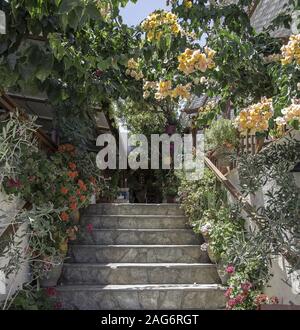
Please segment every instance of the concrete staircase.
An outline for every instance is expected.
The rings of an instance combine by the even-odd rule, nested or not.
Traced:
[[[69,258],[64,266],[61,282],[58,288],[60,298],[65,309],[95,310],[120,309],[219,309],[224,307],[225,303],[224,292],[221,286],[215,265],[211,264],[206,252],[200,250],[201,238],[196,236],[187,224],[187,220],[177,204],[98,204],[89,206],[82,218],[83,227],[80,239],[70,246]],[[85,228],[88,223],[93,225],[94,229],[90,234]]]

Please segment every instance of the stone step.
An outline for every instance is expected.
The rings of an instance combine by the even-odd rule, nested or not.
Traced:
[[[86,231],[82,231],[79,236],[78,242],[85,244],[118,245],[125,244],[158,245],[169,244],[174,245],[185,244],[190,245],[195,244],[199,244],[203,242],[202,237],[195,234],[192,229],[112,229],[102,229],[98,230],[94,230],[90,233]]]
[[[201,251],[200,245],[71,245],[69,252],[70,259],[72,262],[85,263],[174,263],[178,262],[187,263],[211,263],[206,252]]]
[[[113,263],[109,264],[65,264],[64,266],[61,283],[66,284],[87,284],[91,285],[95,284],[99,285],[116,284],[120,285],[131,284],[196,284],[210,284],[219,283],[219,277],[215,265],[211,264],[205,264],[197,263],[193,264],[179,263]]]
[[[63,286],[57,287],[58,292],[58,296],[62,304],[62,309],[97,310],[148,310],[152,309],[156,310],[173,309],[222,309],[225,305],[224,289],[219,285],[213,284],[209,285],[175,284],[151,284],[141,284],[137,285],[120,285],[92,286],[85,285],[69,286]]]
[[[188,220],[185,216],[179,215],[126,215],[89,215],[81,217],[81,222],[85,225],[92,224],[94,228],[99,229],[155,229],[159,228],[164,229],[179,229],[190,228],[190,225],[188,224]]]
[[[88,215],[117,215],[115,214],[122,215],[184,215],[184,211],[180,209],[180,204],[129,204],[106,203],[102,204],[97,204],[91,205],[85,210],[83,214]]]

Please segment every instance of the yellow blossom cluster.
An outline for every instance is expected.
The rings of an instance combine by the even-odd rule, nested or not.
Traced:
[[[126,75],[128,75],[137,80],[140,80],[144,78],[143,73],[139,70],[139,66],[138,62],[137,62],[132,58],[128,60],[127,66]]]
[[[175,87],[176,88],[172,90],[172,94],[171,97],[175,98],[179,97],[183,99],[189,99],[191,96],[190,92],[191,90],[191,84],[188,84],[184,85],[180,84]]]
[[[185,99],[189,99],[191,96],[190,92],[191,90],[191,84],[181,85],[183,84],[177,85],[173,90],[171,81],[162,81],[158,83],[157,88],[157,92],[155,93],[155,97],[157,100],[161,100],[167,97],[175,98],[179,97]]]
[[[194,5],[193,4],[192,0],[184,0],[183,5],[184,3],[184,7],[189,8],[190,8]]]
[[[141,25],[142,29],[146,32],[148,41],[159,41],[165,32],[168,32],[175,35],[179,34],[181,30],[180,26],[178,23],[178,16],[170,12],[162,11],[158,11],[151,14]]]
[[[282,112],[283,117],[277,117],[276,120],[275,119],[277,125],[280,126],[285,125],[293,121],[298,121],[300,124],[300,100],[293,100],[291,105],[289,107],[282,109],[281,114]]]
[[[282,54],[283,58],[281,61],[283,65],[286,65],[291,63],[295,60],[298,65],[300,65],[300,34],[296,35],[294,35],[290,36],[290,38],[288,44],[282,47]]]
[[[191,84],[182,85],[182,84],[177,85],[175,88],[172,88],[172,82],[169,80],[165,81],[155,82],[151,82],[149,81],[145,82],[143,89],[144,89],[144,97],[145,99],[149,97],[151,95],[151,91],[155,91],[155,99],[160,100],[162,100],[168,97],[175,98],[179,97],[185,99],[187,99],[191,97]]]
[[[207,69],[211,69],[215,67],[215,63],[213,59],[214,59],[216,52],[206,46],[204,54],[203,52],[202,54],[200,50],[196,50],[186,49],[184,53],[181,54],[178,58],[179,64],[178,69],[183,72],[187,75],[192,73],[198,70],[204,73]]]
[[[211,100],[209,101],[203,106],[198,109],[198,113],[208,113],[212,111],[216,108],[217,104],[217,102],[215,100]]]
[[[257,132],[263,132],[269,129],[269,121],[273,115],[273,110],[272,99],[268,99],[264,96],[259,103],[252,105],[245,109],[241,111],[235,120],[235,125],[242,134],[248,133],[249,134],[254,134]]]

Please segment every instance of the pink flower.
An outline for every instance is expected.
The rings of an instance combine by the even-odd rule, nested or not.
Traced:
[[[63,308],[61,307],[63,306],[61,302],[56,302],[54,305],[54,309],[58,310]]]
[[[227,266],[225,271],[229,274],[233,274],[235,271],[235,270],[234,266],[230,265]]]
[[[279,300],[278,297],[274,296],[273,295],[270,299],[271,304],[279,304]]]
[[[9,178],[7,183],[7,187],[10,188],[20,188],[21,186],[21,184],[19,180],[14,180],[13,178]]]
[[[242,283],[241,285],[242,291],[243,289],[244,293],[248,293],[248,291],[252,288],[252,284],[249,282],[244,282],[246,283]]]
[[[228,288],[225,293],[225,295],[224,293],[225,297],[229,298],[231,295],[233,291],[233,289],[232,288]]]
[[[238,295],[235,299],[236,304],[240,304],[245,300],[245,296],[241,295]]]
[[[87,231],[91,234],[93,231],[93,224],[88,224],[87,227]]]
[[[48,297],[52,297],[57,295],[57,293],[56,289],[52,287],[49,287],[45,289],[45,291]]]
[[[232,309],[236,304],[236,300],[234,299],[229,299],[227,303],[228,308]]]

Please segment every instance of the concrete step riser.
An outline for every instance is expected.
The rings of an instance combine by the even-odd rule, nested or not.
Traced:
[[[181,229],[190,228],[187,218],[183,217],[175,217],[177,216],[169,217],[164,216],[158,217],[149,217],[136,216],[138,217],[126,216],[121,217],[120,216],[109,216],[86,216],[82,217],[81,222],[83,225],[92,224],[95,229],[158,229]]]
[[[174,265],[170,266],[162,266],[158,265],[150,266],[119,266],[115,266],[112,264],[111,266],[105,265],[101,266],[97,265],[65,265],[63,270],[62,283],[65,284],[95,284],[100,285],[116,284],[120,285],[131,284],[203,284],[209,284],[218,283],[219,279],[216,269],[214,265],[210,265],[192,266],[194,265],[178,266]]]
[[[117,262],[126,263],[174,263],[178,262],[183,263],[210,263],[207,253],[201,251],[200,246],[182,246],[178,247],[170,246],[157,247],[153,246],[149,247],[145,247],[107,246],[90,246],[78,245],[70,247],[70,259],[72,262],[85,263],[119,263]]]
[[[65,286],[64,288],[59,288],[59,295],[64,309],[97,310],[147,310],[152,309],[156,310],[171,309],[219,309],[224,308],[225,304],[224,294],[222,290],[209,289],[205,290],[186,290],[182,288],[170,290],[125,290],[121,291],[109,290],[67,290]]]
[[[149,231],[139,230],[94,230],[90,233],[86,232],[82,232],[77,243],[90,244],[108,245],[113,244],[120,245],[124,244],[139,245],[166,245],[178,245],[183,244],[187,245],[198,244],[202,243],[201,237],[194,234],[193,230],[184,229],[180,230],[147,230]]]
[[[152,204],[97,204],[95,205],[91,205],[85,210],[84,214],[93,215],[93,214],[100,215],[149,215],[184,215],[183,211],[178,204],[156,204],[158,205]]]

